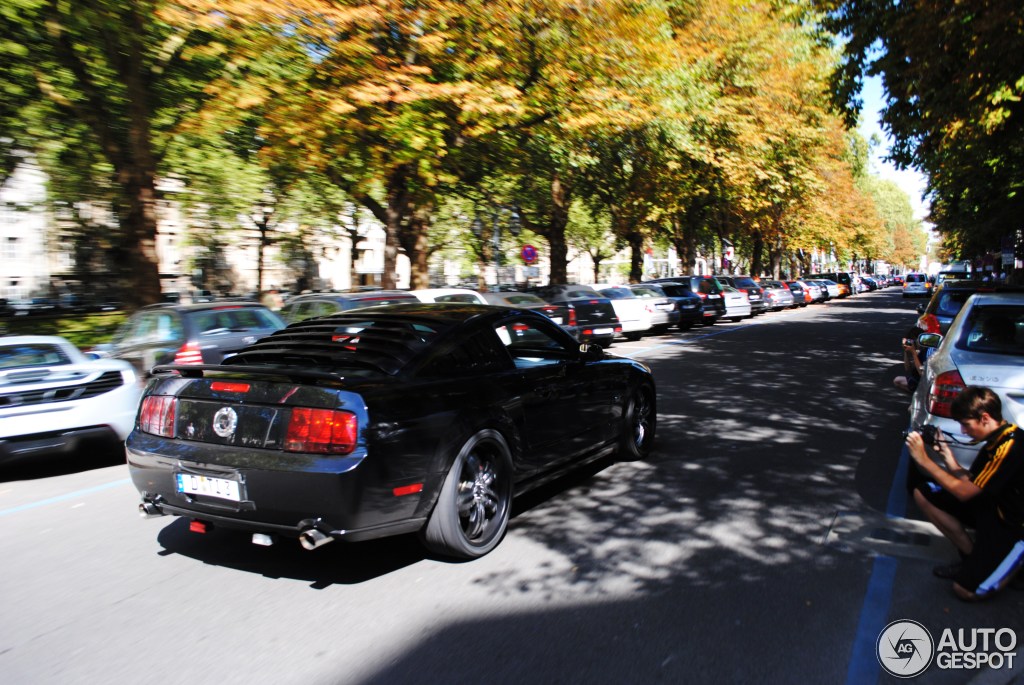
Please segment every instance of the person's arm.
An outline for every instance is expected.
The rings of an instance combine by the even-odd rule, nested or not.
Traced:
[[[917,465],[936,483],[962,501],[968,501],[983,491],[972,482],[969,472],[961,467],[956,461],[944,440],[939,442],[939,451],[946,465],[950,470],[943,469],[927,455],[921,434],[915,431],[908,434],[906,441],[908,452]]]

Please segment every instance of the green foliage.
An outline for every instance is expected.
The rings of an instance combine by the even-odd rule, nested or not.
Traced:
[[[0,318],[0,332],[12,335],[55,335],[64,337],[81,349],[86,350],[97,345],[110,342],[119,326],[128,318],[125,312],[105,312],[90,314],[81,314],[53,317],[33,316]]]

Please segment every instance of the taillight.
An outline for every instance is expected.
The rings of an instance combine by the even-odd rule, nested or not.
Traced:
[[[928,398],[928,411],[933,415],[947,418],[951,418],[951,406],[952,402],[966,386],[958,371],[952,370],[938,375],[931,386]]]
[[[140,431],[169,438],[174,438],[174,430],[176,407],[176,398],[171,396],[145,396],[142,401],[140,409],[139,425]]]
[[[572,305],[568,305],[568,326],[577,326],[577,318],[576,314],[575,309]]]
[[[174,364],[189,365],[197,365],[203,363],[201,350],[197,342],[186,342],[176,353],[174,359]]]
[[[920,317],[918,321],[918,327],[925,331],[927,333],[941,333],[940,325],[937,317],[933,314],[927,314]]]
[[[284,451],[301,452],[347,454],[354,450],[357,440],[358,419],[355,414],[346,411],[306,408],[293,408],[284,443]]]
[[[703,300],[704,300],[707,298],[707,294],[702,292],[697,292],[698,296]]]

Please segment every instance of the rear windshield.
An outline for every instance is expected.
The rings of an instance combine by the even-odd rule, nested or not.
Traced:
[[[937,299],[935,314],[941,316],[953,318],[962,308],[967,299],[974,293],[971,291],[958,290],[960,291],[945,291],[941,293]]]
[[[921,274],[908,274],[905,278],[905,283],[923,283],[927,280],[925,275]]]
[[[632,286],[631,290],[636,297],[641,298],[662,298],[665,296],[663,291],[659,288],[655,286]]]
[[[622,287],[615,287],[613,288],[605,288],[597,291],[602,295],[610,299],[616,300],[633,298],[634,296],[633,292],[628,288]]]
[[[693,296],[693,292],[686,285],[678,284],[663,284],[659,286],[667,295],[675,297]]]
[[[714,294],[722,292],[721,287],[713,278],[701,278],[698,282],[699,293]]]
[[[502,298],[504,302],[510,305],[530,305],[545,304],[545,301],[534,295],[522,293],[507,294]]]
[[[254,308],[238,308],[240,309],[206,310],[195,313],[193,320],[199,335],[210,335],[226,332],[238,332],[254,330],[267,330],[272,331],[283,327],[283,324],[276,315],[267,310]]]
[[[966,322],[957,347],[965,350],[1014,356],[1024,356],[1024,338],[1021,331],[1024,326],[1024,306],[979,306],[972,309]]]
[[[291,325],[251,345],[227,360],[224,364],[261,365],[300,365],[327,371],[355,370],[393,375],[402,370],[411,360],[428,347],[452,325],[435,320],[409,317],[368,316],[356,310],[350,312],[312,319]]]
[[[759,286],[754,280],[748,277],[737,277],[733,279],[735,286],[743,288],[755,288]]]

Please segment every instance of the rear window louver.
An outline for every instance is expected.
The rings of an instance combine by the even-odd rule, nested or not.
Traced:
[[[92,398],[104,394],[124,385],[124,380],[120,371],[108,371],[91,381],[86,383],[0,395],[0,407],[7,407],[35,405]]]
[[[433,318],[420,320],[415,317],[392,318],[387,316],[367,317],[366,313],[354,311],[297,322],[262,339],[226,360],[223,365],[275,365],[308,367],[322,370],[335,369],[366,369],[394,376],[442,333],[443,325]]]

